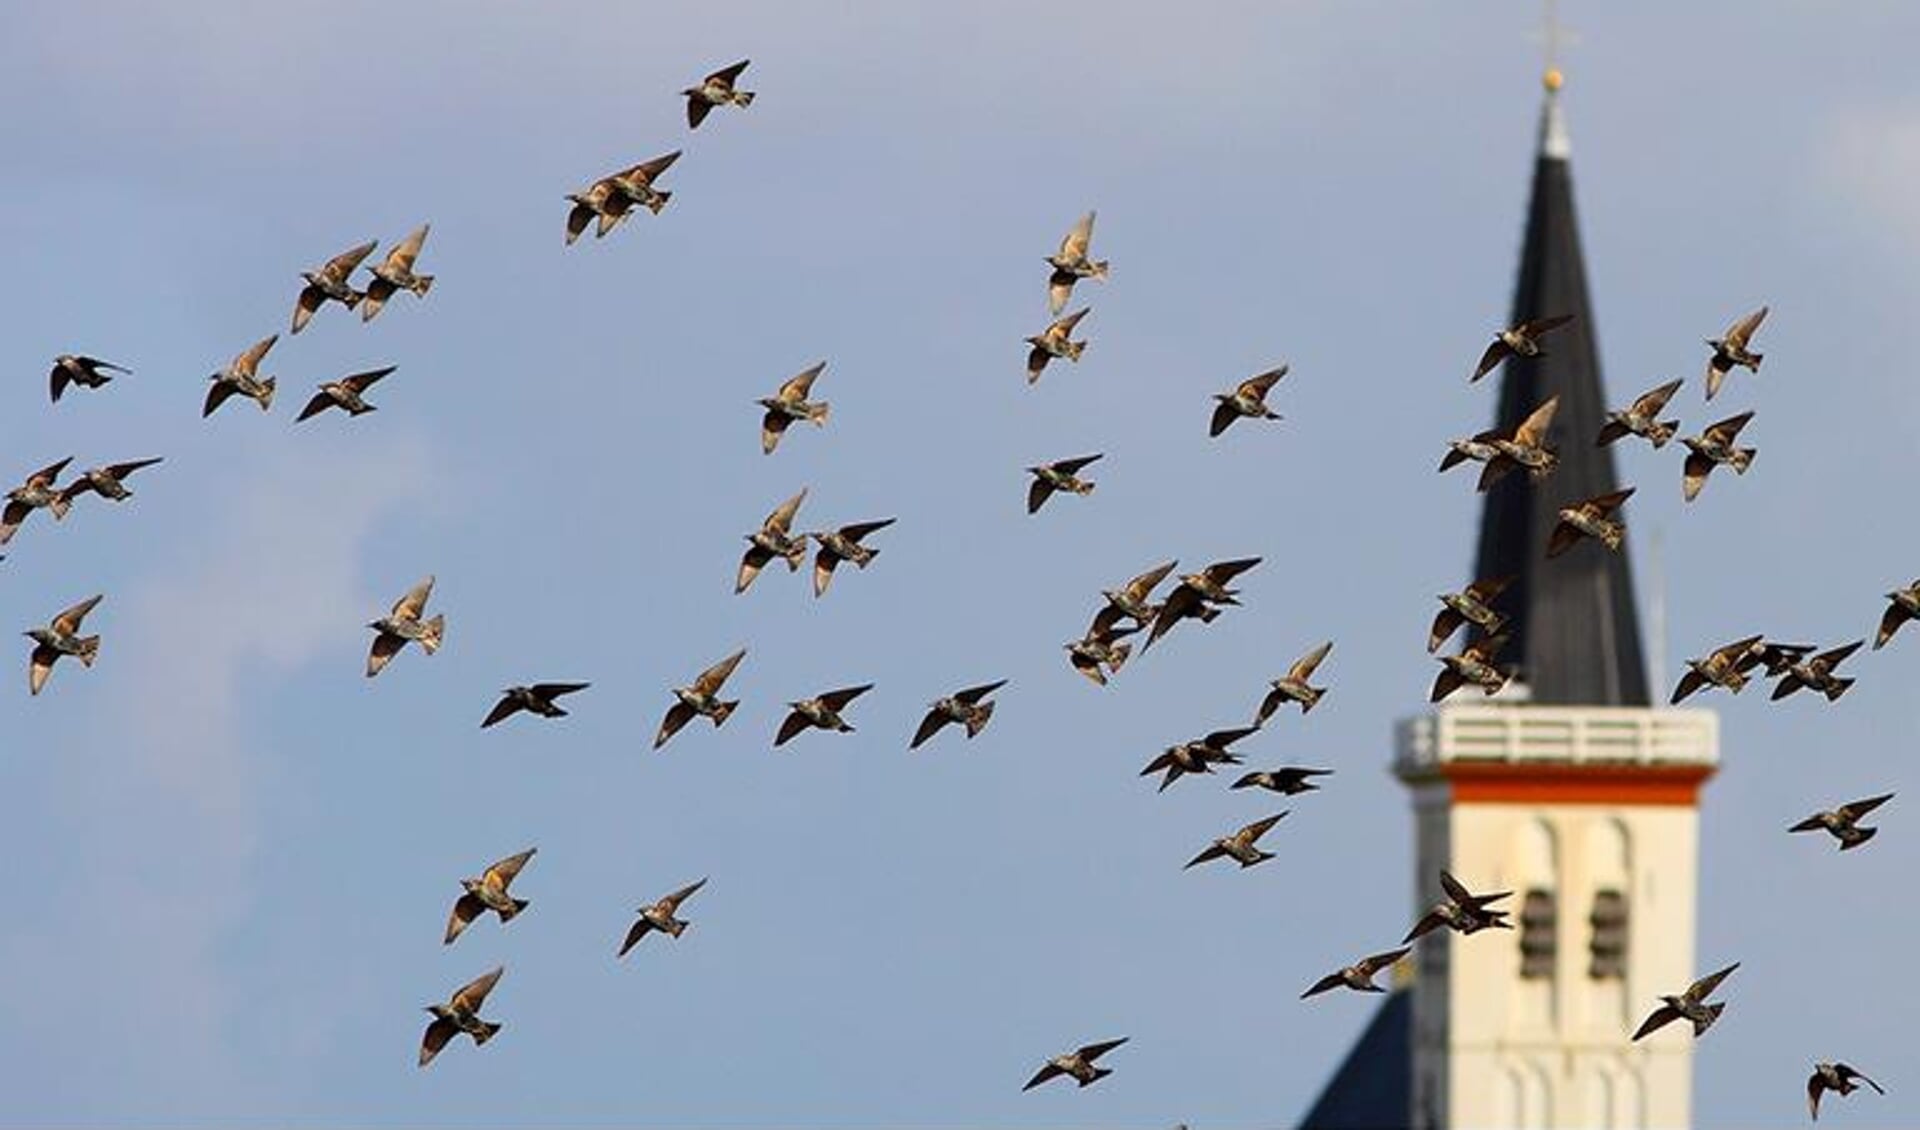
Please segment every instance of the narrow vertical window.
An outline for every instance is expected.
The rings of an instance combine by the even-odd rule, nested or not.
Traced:
[[[1520,974],[1523,979],[1539,979],[1553,977],[1557,948],[1557,908],[1554,893],[1541,888],[1527,891],[1522,905],[1520,939],[1521,961]]]
[[[1615,889],[1602,889],[1596,893],[1590,917],[1591,932],[1589,974],[1594,980],[1623,979],[1625,974],[1629,919],[1627,902],[1624,893]]]

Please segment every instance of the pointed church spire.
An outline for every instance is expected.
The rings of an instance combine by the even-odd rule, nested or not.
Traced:
[[[1509,433],[1541,403],[1558,394],[1560,401],[1548,441],[1560,455],[1558,469],[1540,482],[1525,474],[1509,474],[1486,493],[1474,577],[1518,576],[1494,604],[1508,615],[1512,640],[1502,657],[1516,662],[1532,701],[1549,704],[1647,706],[1648,691],[1627,548],[1612,553],[1590,538],[1550,561],[1544,548],[1561,506],[1618,489],[1611,448],[1595,446],[1607,409],[1573,201],[1567,132],[1560,104],[1561,75],[1550,67],[1519,274],[1509,324],[1569,313],[1575,320],[1546,338],[1542,356],[1508,358],[1503,371],[1495,426]]]

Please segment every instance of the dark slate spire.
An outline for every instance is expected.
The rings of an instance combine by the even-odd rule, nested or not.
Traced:
[[[1567,136],[1558,100],[1558,72],[1549,72],[1524,245],[1510,323],[1569,313],[1575,320],[1545,337],[1543,357],[1510,357],[1503,366],[1496,426],[1509,433],[1535,408],[1556,393],[1561,398],[1548,441],[1560,455],[1558,469],[1538,484],[1522,471],[1509,474],[1486,494],[1474,577],[1518,576],[1495,604],[1510,617],[1511,640],[1501,658],[1516,663],[1533,701],[1546,704],[1647,706],[1648,690],[1627,551],[1635,538],[1628,502],[1628,542],[1618,554],[1587,538],[1555,560],[1546,559],[1545,547],[1561,506],[1618,489],[1611,449],[1595,446],[1608,409],[1595,346],[1596,328],[1589,302],[1573,201]]]

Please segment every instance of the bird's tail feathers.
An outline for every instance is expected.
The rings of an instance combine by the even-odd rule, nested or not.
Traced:
[[[669,924],[666,929],[670,936],[677,938],[682,934],[689,924],[686,920],[680,920],[676,919]]]
[[[257,399],[263,412],[270,410],[278,379],[274,377],[267,377],[259,382],[262,392]]]
[[[472,1035],[476,1045],[483,1045],[501,1030],[503,1024],[496,1022],[481,1022],[479,1030]]]
[[[97,657],[101,638],[98,634],[80,639],[78,643],[78,657],[84,666],[91,667]]]
[[[1306,687],[1305,695],[1301,704],[1303,714],[1311,711],[1326,692],[1326,688]]]
[[[1846,837],[1842,839],[1840,850],[1844,851],[1862,844],[1871,839],[1877,833],[1878,829],[1874,827],[1854,827]]]
[[[740,703],[740,700],[731,700],[717,703],[711,716],[713,723],[716,728],[723,724]]]
[[[645,203],[651,213],[657,215],[666,206],[672,195],[672,190],[655,190]]]
[[[735,91],[731,97],[732,105],[743,108],[751,105],[756,96],[755,92],[747,91]]]
[[[807,408],[807,417],[809,421],[817,426],[824,426],[830,416],[830,403],[822,401]]]
[[[1132,652],[1132,645],[1127,643],[1122,643],[1111,646],[1110,651],[1110,657],[1107,665],[1110,671],[1116,674],[1120,671]]]
[[[1696,1037],[1712,1026],[1714,1022],[1718,1020],[1725,1007],[1725,1003],[1714,1003],[1706,1006],[1706,1015],[1704,1020],[1696,1022],[1695,1031]]]
[[[973,737],[983,730],[990,720],[995,706],[995,702],[989,701],[981,704],[975,712],[969,716],[966,722],[966,730],[969,738]]]
[[[1090,264],[1090,277],[1101,280],[1107,280],[1110,274],[1110,260],[1100,260]]]
[[[1833,680],[1825,691],[1828,701],[1837,701],[1855,682],[1855,678],[1838,678]]]
[[[71,507],[71,500],[62,494],[54,497],[49,504],[49,508],[56,520],[64,519]]]
[[[422,625],[422,633],[419,642],[428,655],[434,654],[440,647],[443,639],[444,625],[444,614],[438,614]]]
[[[1088,1077],[1078,1080],[1079,1086],[1084,1087],[1112,1073],[1112,1069],[1099,1067],[1094,1067]]]
[[[1658,421],[1649,431],[1649,439],[1656,450],[1662,448],[1676,433],[1680,425],[1680,420]]]
[[[427,275],[415,275],[409,288],[415,295],[423,297],[429,292],[435,280],[435,276]]]
[[[509,921],[527,908],[530,904],[529,900],[515,898],[512,901],[509,909],[498,911],[499,918],[503,923]]]
[[[1069,361],[1078,362],[1088,343],[1084,341],[1069,341],[1066,345],[1066,356]]]
[[[1744,474],[1750,465],[1757,452],[1757,448],[1742,448],[1736,449],[1730,462],[1736,474]]]

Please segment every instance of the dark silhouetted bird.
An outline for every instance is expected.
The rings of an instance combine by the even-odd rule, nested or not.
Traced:
[[[1159,607],[1151,602],[1152,590],[1168,576],[1178,563],[1171,560],[1136,576],[1120,589],[1101,591],[1107,602],[1095,615],[1092,624],[1093,632],[1104,632],[1110,629],[1122,618],[1132,619],[1138,628],[1145,628],[1151,623]]]
[[[1077,472],[1104,457],[1100,452],[1091,455],[1061,460],[1047,464],[1027,467],[1026,471],[1035,477],[1028,490],[1027,513],[1034,514],[1056,490],[1082,495],[1093,493],[1096,483],[1078,478]]]
[[[1476,896],[1448,872],[1442,869],[1439,879],[1446,899],[1433,905],[1402,940],[1404,945],[1442,926],[1465,935],[1491,928],[1513,929],[1511,923],[1506,920],[1509,912],[1491,909],[1490,904],[1512,896],[1511,890]]]
[[[1141,771],[1140,776],[1164,773],[1158,791],[1163,791],[1183,775],[1211,773],[1215,764],[1240,764],[1242,759],[1228,750],[1232,744],[1257,731],[1257,726],[1214,731],[1201,738],[1168,747]]]
[[[1328,688],[1310,686],[1308,681],[1331,650],[1333,641],[1328,641],[1296,660],[1283,677],[1272,681],[1270,690],[1257,710],[1255,724],[1262,725],[1288,702],[1300,704],[1303,715],[1312,710]]]
[[[814,383],[827,365],[823,360],[785,381],[773,397],[759,399],[757,403],[765,409],[762,426],[763,453],[770,454],[775,450],[789,425],[796,421],[809,422],[822,428],[829,418],[830,406],[829,402],[809,402],[807,398]]]
[[[1886,1091],[1877,1083],[1845,1063],[1817,1062],[1807,1082],[1808,1107],[1811,1119],[1817,1122],[1822,1091],[1830,1090],[1842,1095],[1848,1095],[1858,1088],[1859,1083],[1864,1083],[1883,1096]]]
[[[717,696],[722,686],[746,654],[746,649],[742,648],[700,673],[690,686],[672,689],[677,701],[667,712],[656,735],[654,746],[656,750],[697,715],[709,718],[717,730],[739,704],[738,700],[722,701]]]
[[[1774,688],[1771,697],[1775,700],[1783,698],[1804,687],[1825,695],[1829,702],[1836,701],[1854,684],[1854,678],[1836,676],[1834,668],[1865,644],[1865,640],[1857,640],[1850,644],[1837,647],[1789,665]]]
[[[1185,865],[1183,870],[1220,858],[1232,858],[1244,869],[1273,858],[1275,854],[1258,849],[1255,845],[1260,838],[1288,813],[1283,811],[1244,826],[1229,836],[1217,838]]]
[[[1182,619],[1192,618],[1208,624],[1219,614],[1216,605],[1237,604],[1238,590],[1226,587],[1233,578],[1261,563],[1262,557],[1253,557],[1217,562],[1198,572],[1181,575],[1179,583],[1157,610],[1145,647],[1149,647]]]
[[[488,728],[521,711],[548,718],[565,717],[569,712],[557,704],[556,698],[589,688],[589,683],[538,683],[531,685],[518,685],[504,689],[499,700],[481,723],[481,728]]]
[[[995,702],[982,700],[1008,682],[1003,679],[991,683],[963,689],[933,702],[920,724],[910,743],[910,749],[917,748],[950,723],[964,726],[968,739],[973,738],[984,729],[993,714]]]
[[[1545,355],[1537,340],[1547,333],[1570,322],[1573,315],[1558,315],[1530,320],[1499,332],[1483,354],[1470,378],[1470,383],[1479,380],[1510,356],[1536,357]]]
[[[100,388],[113,380],[109,373],[130,374],[131,370],[97,358],[83,355],[61,354],[55,358],[50,374],[50,393],[52,402],[58,403],[69,384],[92,389]]]
[[[375,411],[376,407],[365,402],[363,396],[367,389],[395,370],[398,366],[387,366],[374,370],[356,373],[335,381],[323,382],[295,421],[303,421],[328,409],[337,407],[345,411],[352,417]]]
[[[1731,466],[1737,474],[1744,475],[1758,449],[1734,447],[1734,441],[1739,432],[1754,415],[1754,411],[1747,411],[1714,424],[1707,428],[1701,437],[1682,437],[1682,442],[1689,450],[1683,469],[1683,494],[1686,501],[1692,501],[1702,490],[1708,476],[1715,466],[1723,464]]]
[[[1408,947],[1368,956],[1320,979],[1301,994],[1301,1000],[1342,986],[1361,992],[1384,993],[1385,989],[1373,983],[1372,978],[1379,972],[1392,966],[1412,951]]]
[[[813,578],[814,595],[822,597],[831,583],[835,569],[841,560],[849,560],[858,568],[864,570],[879,550],[860,544],[865,537],[894,523],[896,519],[888,518],[843,526],[831,532],[816,532],[811,535],[819,547],[815,555]]]
[[[124,486],[123,480],[140,469],[163,462],[161,456],[146,459],[123,462],[90,469],[83,472],[60,492],[60,499],[69,505],[81,495],[91,491],[110,501],[122,502],[132,497],[132,492]],[[64,514],[64,509],[55,512],[57,519]]]
[[[1696,691],[1708,686],[1722,687],[1736,694],[1743,690],[1748,680],[1746,673],[1740,667],[1741,660],[1749,656],[1762,641],[1762,636],[1756,635],[1721,646],[1705,657],[1685,661],[1688,669],[1676,686],[1670,699],[1670,705],[1677,705]]]
[[[1606,446],[1629,434],[1646,438],[1657,451],[1673,437],[1680,425],[1678,420],[1659,421],[1657,417],[1685,380],[1676,379],[1642,394],[1625,410],[1607,413],[1606,422],[1597,436],[1596,446]]]
[[[1077,363],[1087,345],[1086,341],[1074,341],[1069,338],[1077,324],[1090,311],[1090,307],[1083,308],[1054,321],[1040,334],[1023,339],[1032,347],[1028,355],[1027,372],[1029,384],[1035,384],[1051,359],[1062,358]]]
[[[1920,580],[1916,580],[1912,585],[1887,593],[1886,597],[1891,603],[1882,615],[1873,646],[1876,651],[1885,645],[1902,624],[1911,619],[1920,618]]]
[[[454,1036],[461,1033],[468,1034],[477,1046],[485,1043],[499,1031],[502,1025],[480,1019],[478,1012],[503,973],[503,967],[497,967],[455,991],[447,1004],[428,1005],[425,1010],[435,1017],[425,1031],[419,1055],[419,1066],[426,1067]]]
[[[1437,675],[1430,693],[1430,702],[1439,702],[1467,684],[1476,685],[1488,696],[1498,693],[1512,676],[1510,670],[1493,665],[1493,659],[1509,640],[1506,634],[1483,636],[1473,641],[1457,655],[1436,657],[1444,666]]]
[[[1317,791],[1320,787],[1309,778],[1332,774],[1332,770],[1298,767],[1285,767],[1278,769],[1246,773],[1229,787],[1236,790],[1253,787],[1259,787],[1285,795],[1295,795],[1308,791]]]
[[[1634,492],[1635,488],[1629,487],[1583,500],[1558,509],[1558,521],[1550,534],[1546,554],[1548,558],[1556,557],[1570,549],[1584,537],[1596,539],[1612,551],[1617,551],[1623,542],[1626,529],[1624,522],[1610,517]]]
[[[1272,411],[1266,404],[1266,397],[1273,386],[1288,373],[1289,367],[1283,364],[1277,368],[1261,373],[1241,382],[1232,392],[1213,394],[1217,403],[1210,421],[1210,437],[1218,437],[1237,420],[1243,418],[1274,420],[1284,419],[1281,415]]]
[[[768,515],[759,530],[746,536],[750,547],[744,552],[736,577],[736,595],[745,591],[768,563],[777,558],[785,558],[791,572],[797,572],[807,557],[807,537],[791,535],[792,522],[809,491],[804,487],[800,492],[789,498]]]
[[[1437,597],[1445,606],[1434,618],[1426,650],[1434,654],[1463,624],[1472,623],[1487,635],[1498,634],[1506,625],[1507,617],[1492,608],[1492,602],[1518,578],[1516,574],[1477,580],[1460,593],[1441,594]]]
[[[1632,1036],[1632,1040],[1637,1041],[1675,1020],[1684,1019],[1691,1023],[1696,1038],[1705,1032],[1718,1018],[1724,1009],[1725,1003],[1705,1003],[1724,979],[1740,966],[1737,962],[1696,981],[1680,996],[1662,995],[1663,1005],[1650,1014]]]
[[[855,728],[841,717],[840,712],[852,701],[872,688],[873,684],[864,684],[826,692],[814,697],[788,703],[790,712],[781,725],[773,743],[776,749],[806,729],[814,728],[835,732],[852,732]]]
[[[1117,675],[1130,655],[1132,645],[1120,640],[1141,630],[1138,626],[1122,628],[1110,626],[1103,629],[1096,625],[1081,638],[1064,645],[1074,669],[1097,685],[1105,686],[1110,676]]]

